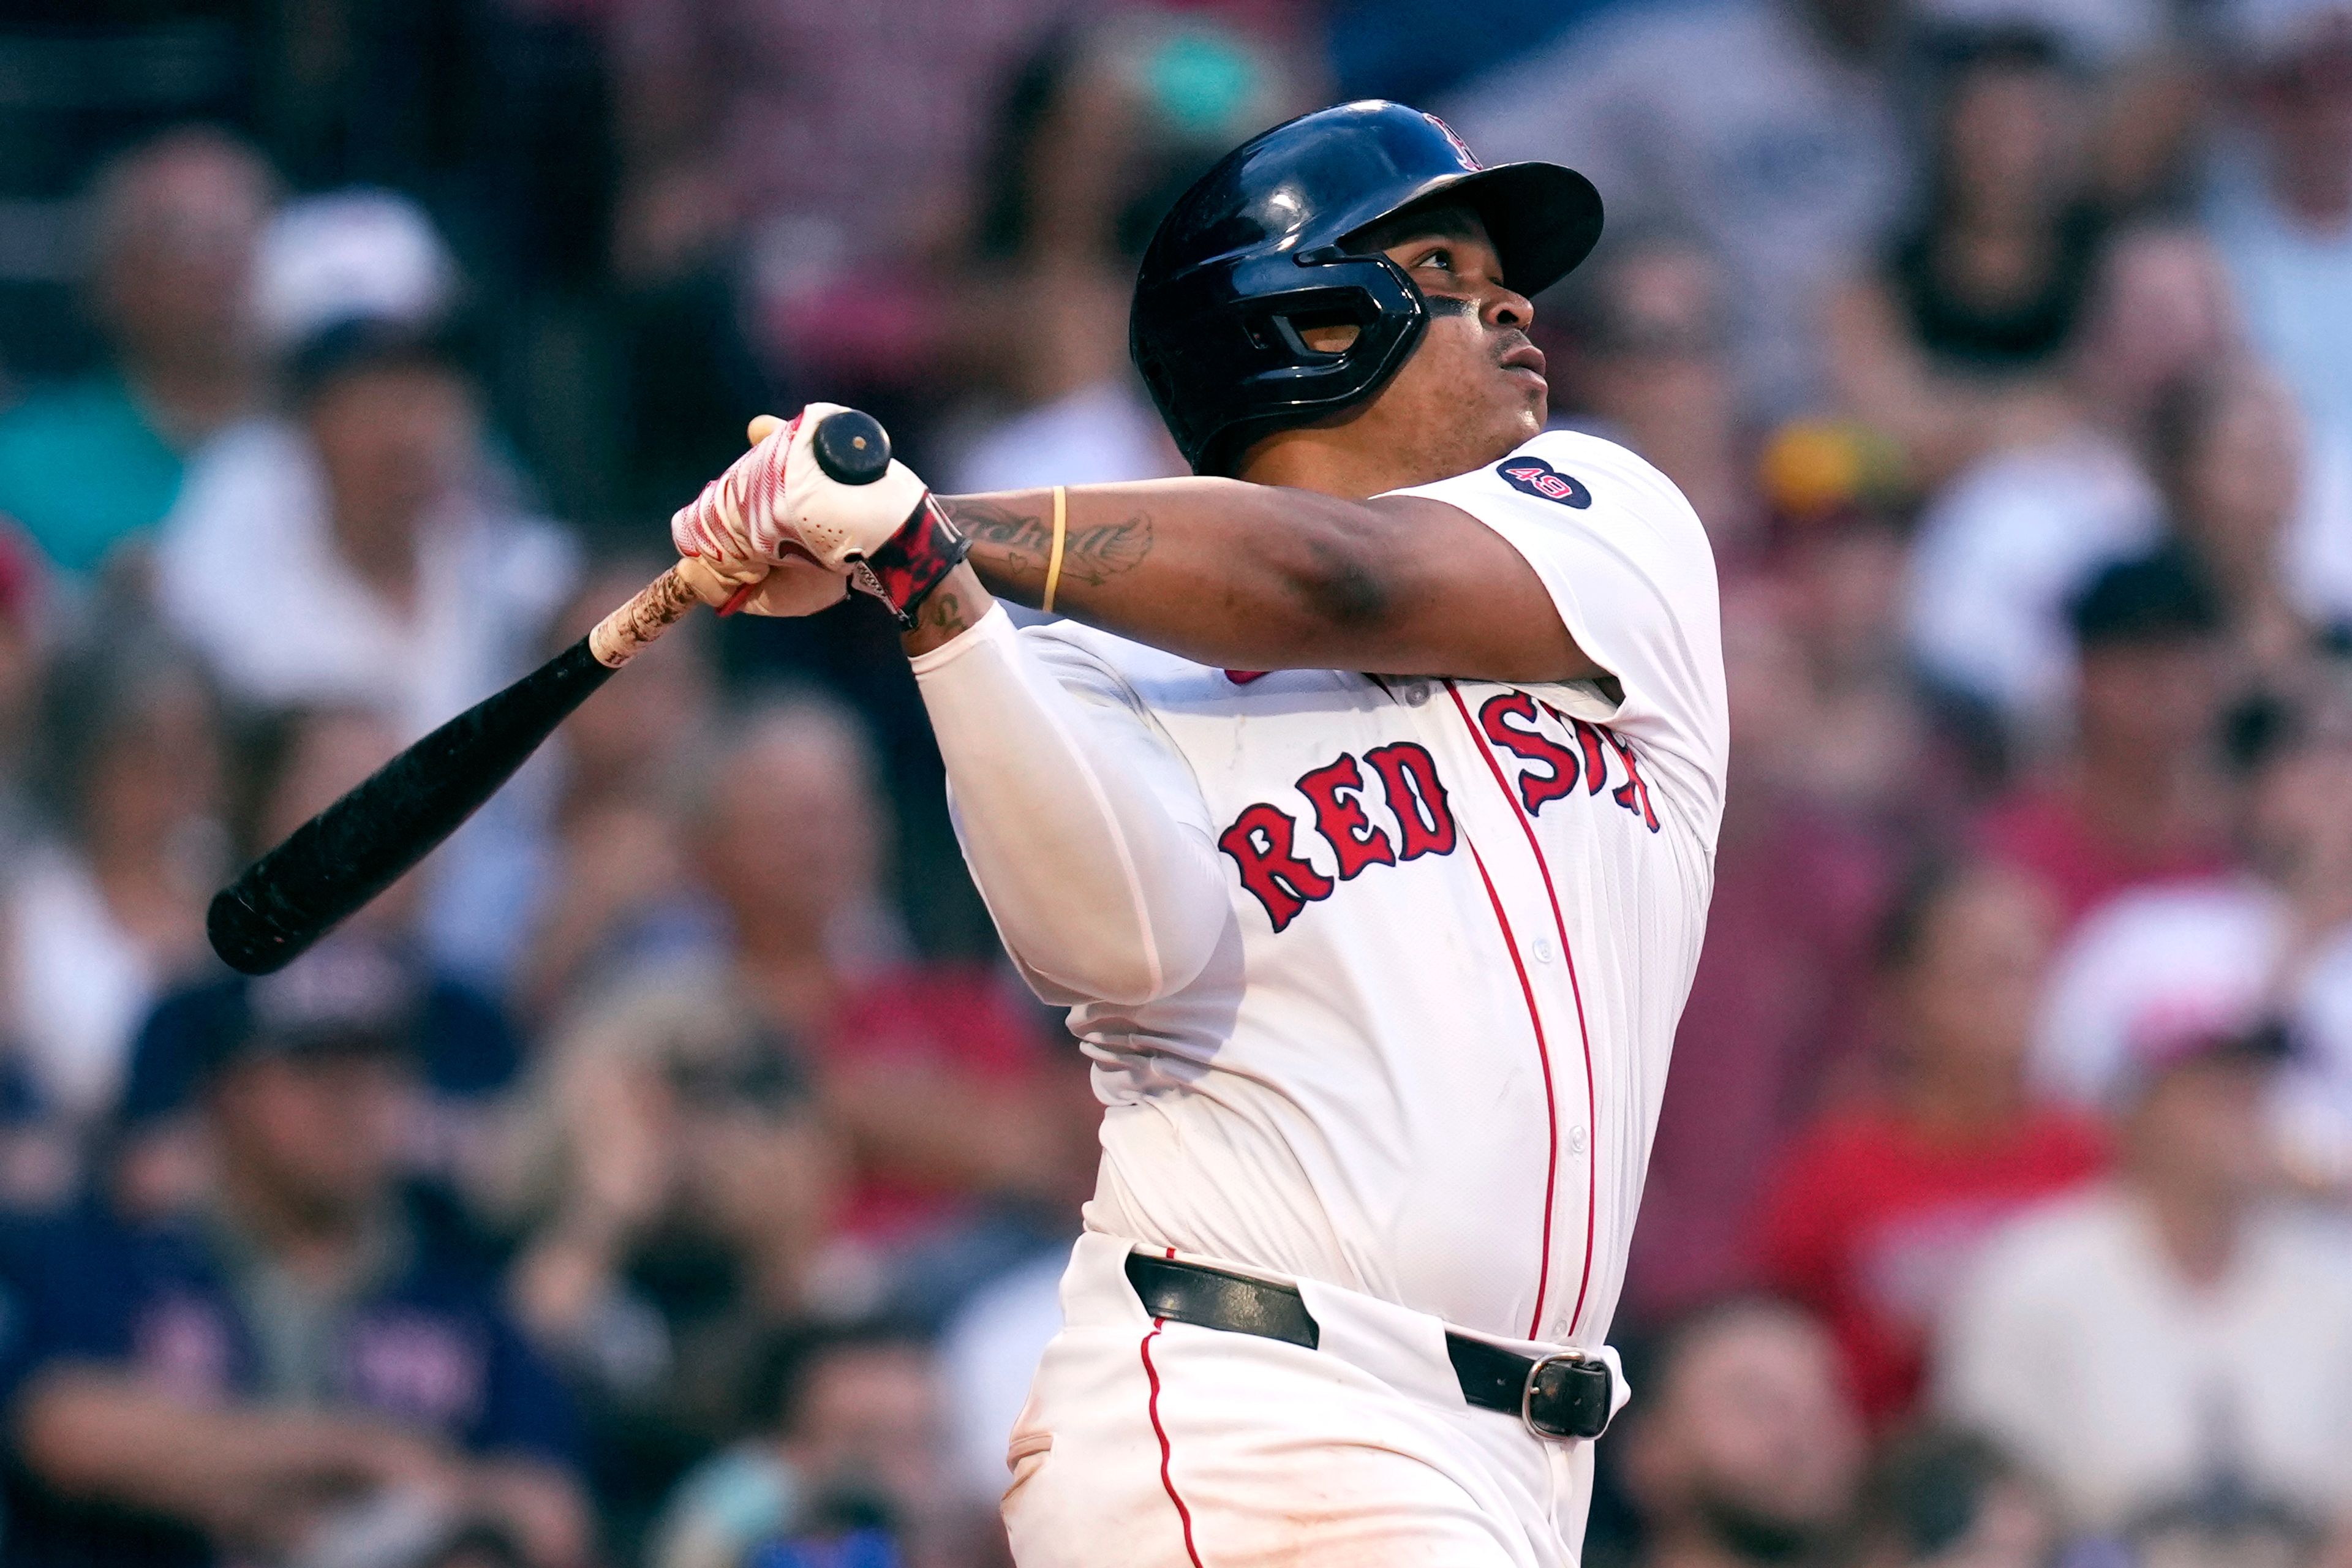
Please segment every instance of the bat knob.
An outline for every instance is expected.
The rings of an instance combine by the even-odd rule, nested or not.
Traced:
[[[880,424],[870,416],[857,410],[847,410],[826,416],[817,426],[813,443],[814,456],[821,469],[836,482],[851,485],[867,485],[880,479],[889,468],[892,456],[889,437]]]

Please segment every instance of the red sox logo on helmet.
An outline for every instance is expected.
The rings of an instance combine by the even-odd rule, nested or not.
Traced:
[[[1458,156],[1465,168],[1474,172],[1481,170],[1483,166],[1464,141],[1446,122],[1437,116],[1424,112],[1424,117],[1441,132]]]
[[[1519,456],[1507,460],[1498,467],[1496,472],[1517,489],[1575,509],[1588,509],[1593,500],[1587,488],[1574,478],[1559,472],[1540,458]]]

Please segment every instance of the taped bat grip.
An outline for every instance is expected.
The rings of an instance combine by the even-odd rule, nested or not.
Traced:
[[[683,560],[602,621],[590,632],[586,645],[596,660],[609,668],[617,668],[655,639],[702,599],[688,578],[690,572],[700,572],[707,579],[710,573],[698,562],[691,567]]]

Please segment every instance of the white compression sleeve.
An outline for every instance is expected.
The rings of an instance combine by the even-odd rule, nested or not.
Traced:
[[[997,605],[972,629],[910,661],[945,763],[966,859],[1009,951],[1048,1002],[1138,1004],[1167,996],[1200,973],[1231,915],[1205,807],[1189,773],[1101,670],[1099,682],[1050,671]]]

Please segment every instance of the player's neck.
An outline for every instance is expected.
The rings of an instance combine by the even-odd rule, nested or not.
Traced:
[[[1436,482],[1476,468],[1483,459],[1433,452],[1405,443],[1389,443],[1360,421],[1339,426],[1308,426],[1277,432],[1261,440],[1246,453],[1235,476],[1247,482],[1307,490],[1350,500],[1362,500],[1396,489]]]

